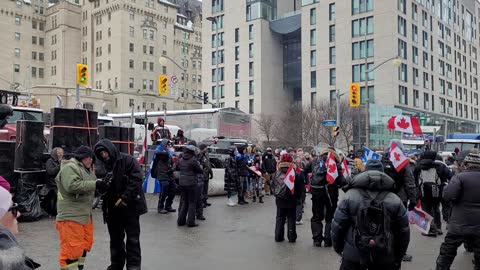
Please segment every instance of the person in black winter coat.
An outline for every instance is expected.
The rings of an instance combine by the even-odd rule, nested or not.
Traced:
[[[203,170],[199,162],[195,157],[196,147],[192,145],[184,146],[184,153],[175,166],[175,170],[180,172],[179,181],[179,186],[181,193],[179,212],[177,222],[178,227],[186,225],[189,227],[194,227],[199,225],[195,223],[196,205],[198,195],[197,191],[198,177],[199,174],[203,174]]]
[[[230,157],[225,160],[225,164],[224,165],[225,169],[224,182],[224,189],[227,193],[227,198],[228,200],[227,205],[230,206],[235,206],[236,204],[232,199],[235,195],[235,194],[238,190],[238,184],[237,165],[235,157],[236,155],[236,148],[232,146],[232,147],[229,148],[229,153]]]
[[[418,163],[414,171],[414,175],[418,189],[418,193],[421,201],[422,209],[432,216],[434,219],[428,235],[431,236],[442,235],[443,233],[441,229],[441,220],[440,205],[443,187],[446,184],[450,177],[450,170],[445,165],[435,162],[437,154],[435,151],[429,150],[424,152],[422,159]]]
[[[366,269],[385,270],[400,270],[402,259],[408,247],[410,239],[410,232],[407,212],[399,197],[393,193],[395,181],[383,172],[383,167],[380,161],[372,159],[367,162],[366,171],[355,176],[346,188],[347,192],[336,210],[332,226],[332,237],[334,250],[342,256],[342,263],[339,270],[362,270]],[[367,208],[372,200],[378,196],[384,196],[382,201],[385,212],[389,214],[388,220],[390,221],[390,231],[385,233],[391,233],[391,237],[390,241],[392,250],[389,255],[372,254],[359,247],[357,240],[362,237],[356,237],[357,230],[358,226],[357,221],[357,215],[361,213],[361,209]]]
[[[265,180],[264,185],[264,189],[266,195],[270,194],[270,183],[273,176],[274,176],[277,169],[277,161],[274,156],[271,148],[267,148],[267,152],[263,155],[262,166],[262,173],[264,177]]]
[[[275,241],[280,242],[284,241],[284,233],[285,221],[287,221],[287,235],[289,242],[294,243],[297,237],[296,228],[296,209],[297,205],[301,204],[305,188],[303,176],[299,173],[295,173],[295,176],[293,194],[288,189],[286,197],[281,197],[274,194],[276,197],[276,203],[277,209],[275,229]],[[278,186],[278,181],[288,181],[288,178],[280,179],[279,176],[285,176],[290,168],[296,171],[296,166],[293,162],[293,157],[288,153],[281,156],[281,160],[278,166],[278,170],[273,179],[272,182],[271,188],[274,189],[277,184]],[[271,191],[274,193],[274,190]]]
[[[140,227],[139,216],[144,214],[148,211],[143,190],[143,174],[137,160],[133,157],[124,153],[120,153],[110,140],[106,139],[102,139],[95,145],[94,149],[96,157],[102,164],[105,170],[106,175],[99,175],[97,172],[97,177],[105,177],[105,181],[110,181],[108,189],[103,198],[102,208],[110,236],[111,264],[107,270],[119,270],[123,269],[126,261],[127,269],[132,270],[137,270],[141,269]],[[124,240],[126,233],[126,244]]]
[[[307,165],[304,170],[304,177],[308,177],[308,173],[312,173],[310,194],[312,194],[312,211],[311,226],[313,242],[314,246],[321,247],[323,241],[325,247],[332,247],[331,234],[331,224],[335,210],[337,207],[339,192],[339,188],[343,187],[346,183],[346,180],[341,171],[340,158],[333,149],[328,148],[320,153],[319,157],[315,158],[312,162]],[[333,184],[329,184],[327,181],[327,171],[326,164],[328,153],[333,153],[337,163],[338,176]],[[325,219],[325,230],[323,230],[323,222]]]
[[[437,263],[436,270],[449,270],[457,253],[458,247],[468,239],[474,253],[475,263],[474,270],[480,270],[480,197],[478,195],[480,188],[480,156],[479,151],[473,151],[465,157],[464,162],[466,169],[459,173],[454,175],[448,184],[444,189],[444,199],[451,202],[453,204],[448,226],[448,231],[440,248],[440,253],[436,262]]]
[[[204,183],[204,184],[202,192],[202,198],[201,205],[204,207],[212,206],[211,205],[208,201],[209,180],[213,178],[213,175],[212,166],[209,159],[208,151],[208,147],[206,144],[202,143],[199,146],[200,153],[199,156],[200,165],[201,164],[203,169]]]
[[[239,146],[238,148],[238,152],[236,155],[237,170],[238,180],[239,181],[238,186],[238,204],[242,205],[247,204],[249,203],[245,201],[245,194],[247,190],[248,178],[249,174],[248,163],[248,156],[245,152],[245,147],[243,146]]]
[[[168,139],[163,139],[160,143],[160,150],[156,151],[151,173],[151,177],[158,179],[161,187],[157,209],[157,213],[166,214],[170,212],[176,212],[176,210],[172,208],[172,206],[176,191],[176,184],[173,178],[173,165],[172,152],[168,148],[172,146]]]
[[[55,179],[57,175],[60,170],[60,164],[63,159],[64,153],[63,148],[57,147],[51,150],[50,156],[52,156],[47,160],[46,164],[46,168],[47,180],[45,186],[48,192],[44,199],[42,203],[42,207],[48,213],[52,216],[56,216],[57,212],[56,206],[57,202],[57,187]]]

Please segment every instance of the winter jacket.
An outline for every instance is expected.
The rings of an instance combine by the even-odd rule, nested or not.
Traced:
[[[248,156],[245,154],[238,153],[236,156],[237,170],[238,177],[239,176],[248,176],[249,174],[249,170],[247,166],[248,160]]]
[[[463,235],[473,235],[480,236],[480,196],[478,196],[480,188],[480,169],[478,170],[466,169],[466,170],[453,176],[448,185],[444,189],[444,200],[449,201],[453,204],[451,215],[449,220],[448,231],[454,234]]]
[[[9,230],[4,227],[0,225],[0,269],[24,270],[37,269],[40,265],[25,255],[23,250],[19,245],[15,237]]]
[[[47,160],[46,165],[46,170],[47,178],[46,185],[48,189],[56,189],[56,184],[55,179],[57,175],[60,170],[60,162],[62,162],[58,160],[57,152],[57,148],[53,148],[50,154],[51,157]]]
[[[153,142],[159,142],[163,139],[167,139],[169,140],[172,138],[170,130],[169,131],[168,127],[162,126],[157,125],[151,134],[151,138]]]
[[[231,157],[227,159],[226,158],[224,165],[225,169],[224,184],[224,190],[228,192],[236,192],[237,190],[237,180],[238,182],[237,167],[235,157]]]
[[[184,153],[178,161],[175,166],[175,170],[180,172],[179,181],[179,186],[196,186],[198,182],[198,174],[203,174],[203,170],[200,165],[197,159],[190,153]]]
[[[163,150],[162,151],[158,151],[155,153],[155,157],[154,162],[152,167],[151,176],[154,178],[158,179],[160,181],[173,181],[173,160],[169,153],[167,151]]]
[[[315,189],[323,189],[327,184],[330,191],[334,192],[335,190],[338,195],[338,189],[346,185],[347,181],[343,175],[341,165],[337,159],[337,166],[338,176],[333,184],[329,184],[327,183],[326,176],[326,169],[320,174],[316,173],[317,169],[316,168],[319,164],[321,162],[320,158],[315,158],[312,162],[308,163],[305,167],[303,171],[305,177],[307,178],[309,173],[312,173],[311,186],[313,194]],[[320,183],[319,186],[315,186],[314,183]]]
[[[291,194],[290,198],[286,199],[276,197],[276,204],[278,208],[294,208],[302,203],[302,199],[305,191],[305,187],[303,175],[300,173],[296,173],[295,177],[294,188],[294,194]],[[280,170],[281,172],[286,174],[290,166],[292,166],[297,167],[292,163],[280,163],[278,166],[279,174]],[[276,179],[272,179],[273,182]]]
[[[94,150],[96,156],[103,164],[106,171],[112,174],[112,181],[107,192],[103,197],[104,200],[103,209],[106,213],[110,212],[109,210],[119,207],[115,205],[120,198],[126,204],[128,209],[138,215],[144,214],[148,211],[143,190],[143,173],[137,160],[131,156],[120,152],[109,139],[102,139],[95,145]],[[100,153],[103,149],[109,153],[110,159],[107,161],[103,159]]]
[[[412,202],[416,202],[418,198],[417,197],[417,186],[415,183],[415,179],[413,174],[414,166],[412,163],[407,164],[400,172],[397,172],[392,163],[387,157],[382,158],[382,163],[384,166],[384,172],[388,175],[394,180],[395,184],[395,192],[400,198],[405,205],[409,199],[411,203]]]
[[[58,189],[57,212],[56,221],[73,221],[83,225],[86,225],[92,214],[92,203],[94,198],[96,187],[96,178],[93,172],[85,168],[81,162],[73,158],[72,159],[63,161],[60,171],[56,178]]]
[[[451,173],[447,166],[435,162],[435,160],[429,159],[421,159],[418,163],[413,172],[415,179],[416,186],[418,187],[417,190],[418,197],[422,197],[422,188],[426,191],[429,189],[426,187],[424,189],[421,185],[422,180],[420,177],[422,171],[426,171],[433,168],[436,170],[438,176],[437,185],[441,188],[450,178]],[[424,192],[424,197],[431,198],[431,192]]]
[[[265,155],[263,159],[262,169],[262,173],[274,174],[276,172],[277,168],[277,162],[274,156],[272,155]]]
[[[364,264],[368,262],[369,255],[361,252],[356,246],[354,239],[354,235],[356,216],[360,209],[367,207],[371,200],[381,191],[393,191],[395,182],[387,175],[378,171],[366,171],[354,177],[350,183],[344,198],[340,203],[335,213],[332,225],[332,238],[334,250],[339,254],[342,254],[343,259],[354,262]],[[392,192],[389,192],[383,201],[385,209],[390,213],[391,229],[394,244],[392,257],[378,258],[377,263],[382,264],[400,263],[408,247],[410,239],[410,231],[409,227],[408,214],[399,197]],[[360,188],[368,192],[369,198],[361,193]]]
[[[212,177],[213,173],[208,153],[204,152],[201,152],[199,155],[198,159],[202,167],[203,171],[204,181],[209,181],[211,175]]]

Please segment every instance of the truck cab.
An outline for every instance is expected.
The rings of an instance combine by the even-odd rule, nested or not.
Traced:
[[[0,140],[12,141],[16,139],[16,122],[19,120],[42,121],[44,121],[44,111],[40,109],[33,108],[27,107],[12,107],[13,111],[12,115],[6,117],[6,123],[4,127],[0,128]]]

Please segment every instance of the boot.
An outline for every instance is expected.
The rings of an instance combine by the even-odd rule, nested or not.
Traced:
[[[159,209],[158,212],[158,213],[163,214],[168,214],[169,212],[167,210],[163,209]]]
[[[263,198],[264,197],[259,197],[259,203],[264,203]]]
[[[165,209],[167,212],[173,212],[171,213],[176,212],[176,209],[174,209],[170,207]]]
[[[325,226],[324,243],[324,247],[330,247],[332,246],[331,233],[330,235],[331,229],[331,222],[326,222]]]
[[[231,207],[235,206],[236,204],[233,200],[232,198],[228,198],[227,205]]]
[[[256,196],[253,196],[252,202],[256,202]]]
[[[195,218],[202,221],[206,220],[206,218],[202,215],[200,215]]]

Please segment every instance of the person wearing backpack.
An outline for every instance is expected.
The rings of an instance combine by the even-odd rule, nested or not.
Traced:
[[[311,228],[314,247],[321,247],[324,241],[324,247],[331,247],[332,245],[331,237],[330,233],[331,229],[331,224],[335,210],[337,207],[339,193],[339,189],[347,183],[341,171],[340,157],[337,154],[333,148],[327,148],[317,157],[304,168],[304,176],[308,177],[308,173],[312,173],[310,184],[310,192],[312,195],[312,209]],[[329,153],[333,154],[336,160],[338,173],[338,176],[333,184],[329,184],[327,181],[327,174],[326,161]],[[325,220],[325,231],[323,231],[323,220]]]
[[[440,249],[440,253],[436,261],[436,270],[449,270],[454,260],[459,246],[469,240],[470,248],[474,251],[475,265],[474,270],[480,270],[480,198],[478,195],[480,188],[480,151],[473,148],[463,161],[466,168],[453,176],[449,183],[445,186],[443,195],[445,200],[452,203],[452,207],[446,234],[444,241],[441,245]]]
[[[443,187],[450,177],[450,173],[448,167],[435,162],[437,154],[435,151],[429,150],[424,152],[423,156],[414,170],[414,175],[416,182],[418,185],[418,192],[421,202],[422,209],[432,216],[434,218],[428,234],[424,234],[422,235],[435,237],[438,235],[442,235],[443,233],[441,229],[441,220],[440,205]]]
[[[401,269],[401,262],[410,242],[410,234],[408,214],[400,198],[393,192],[395,183],[393,179],[383,172],[383,166],[380,160],[371,159],[367,161],[366,171],[356,175],[344,190],[347,190],[344,198],[340,203],[335,213],[332,225],[332,237],[334,250],[343,257],[340,270],[394,270]]]
[[[284,231],[285,223],[287,220],[287,236],[290,243],[294,243],[297,237],[296,230],[296,211],[297,205],[301,204],[305,188],[303,177],[302,175],[296,172],[296,166],[293,162],[293,157],[287,153],[281,156],[280,162],[278,165],[278,169],[274,176],[270,187],[271,189],[271,193],[275,196],[277,209],[275,231],[275,241],[280,242],[284,241]],[[287,175],[291,169],[295,175],[293,191],[289,189],[285,181],[289,181]]]

